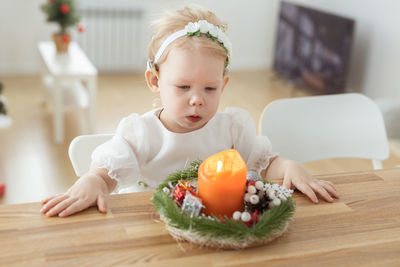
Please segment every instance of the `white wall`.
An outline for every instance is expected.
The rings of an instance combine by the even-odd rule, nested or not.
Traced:
[[[298,3],[350,17],[356,20],[356,32],[349,78],[349,88],[354,91],[363,92],[372,97],[387,97],[400,98],[400,76],[397,72],[400,68],[400,35],[395,25],[400,25],[400,17],[397,13],[400,9],[400,1],[394,0],[337,0],[333,1],[321,0],[291,0]],[[146,57],[146,47],[151,35],[151,29],[146,25],[164,9],[180,6],[187,3],[196,3],[216,12],[218,16],[227,21],[230,27],[229,32],[233,45],[232,69],[263,69],[270,66],[273,58],[274,37],[279,4],[279,0],[249,0],[245,1],[237,0],[195,0],[191,1],[179,0],[166,1],[160,0],[137,1],[144,6],[146,26],[144,30],[146,37],[143,44],[143,57]],[[9,74],[31,74],[38,73],[39,67],[39,59],[36,47],[37,42],[43,40],[50,40],[52,32],[56,31],[56,26],[44,23],[44,16],[39,9],[39,5],[46,0],[0,0],[0,75]]]
[[[38,73],[39,67],[39,59],[36,46],[38,41],[50,39],[49,33],[55,30],[56,26],[43,23],[45,19],[38,7],[44,1],[34,0],[0,0],[0,74],[15,74]]]
[[[199,5],[212,11],[220,18],[228,23],[228,33],[233,45],[232,69],[236,70],[241,69],[264,69],[270,66],[272,59],[272,53],[277,16],[277,12],[279,5],[279,1],[275,0],[249,0],[245,1],[237,0],[194,0],[190,1],[178,0],[169,1],[157,0],[144,1],[147,12],[146,20],[149,22],[161,14],[166,9],[174,8],[183,6],[189,3]],[[148,38],[146,41],[150,40],[151,28],[148,31]]]
[[[234,47],[234,56],[232,63],[232,69],[258,69],[268,67],[271,60],[271,50],[276,14],[277,1],[252,0],[242,1],[218,0],[220,1],[204,0],[191,1],[177,0],[167,1],[159,0],[137,1],[144,7],[145,33],[146,37],[143,44],[143,56],[146,57],[147,49],[147,44],[151,37],[151,29],[148,24],[166,9],[178,7],[188,3],[195,3],[216,12],[218,16],[227,21],[230,27],[230,34]],[[51,34],[57,30],[57,26],[45,23],[45,17],[38,7],[46,0],[0,0],[0,74],[33,74],[39,72],[39,59],[36,46],[37,42],[51,39]],[[102,0],[103,3],[112,0]]]

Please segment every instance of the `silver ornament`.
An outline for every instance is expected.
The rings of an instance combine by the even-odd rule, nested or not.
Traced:
[[[200,198],[196,197],[189,193],[186,193],[183,203],[181,208],[182,212],[186,213],[191,216],[189,217],[199,216],[201,211],[204,207]]]
[[[248,180],[252,181],[250,180],[256,181],[260,179],[260,178],[257,172],[252,171],[248,171],[247,174],[247,180]]]

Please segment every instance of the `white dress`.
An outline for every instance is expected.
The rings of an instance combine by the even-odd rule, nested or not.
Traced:
[[[203,160],[216,153],[233,148],[237,150],[247,165],[248,171],[260,172],[267,167],[272,157],[277,155],[272,152],[270,142],[266,136],[256,136],[256,127],[251,117],[245,110],[237,108],[228,108],[223,112],[218,112],[206,125],[199,129],[188,133],[175,133],[167,130],[157,116],[159,109],[149,111],[143,115],[133,114],[121,120],[116,132],[112,139],[96,148],[92,154],[92,167],[106,168],[110,177],[118,182],[115,192],[122,193],[152,190],[159,184],[171,173],[189,166],[190,162],[198,159]]]

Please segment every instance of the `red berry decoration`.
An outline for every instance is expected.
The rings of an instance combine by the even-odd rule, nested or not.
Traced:
[[[65,43],[69,43],[70,41],[70,36],[68,35],[63,35],[62,38],[62,42]]]
[[[254,212],[253,213],[250,220],[246,222],[243,222],[249,227],[250,227],[254,224],[252,223],[257,223],[258,221],[258,216],[257,218],[258,212],[258,210],[257,210]]]
[[[85,27],[82,25],[78,25],[77,29],[79,33],[83,33],[85,31]]]
[[[1,182],[0,183],[0,197],[4,195],[5,191],[5,184]]]
[[[247,186],[249,186],[253,185],[254,186],[256,182],[257,181],[252,180],[247,182]]]
[[[60,12],[63,14],[67,14],[69,12],[70,8],[68,4],[62,4],[60,7]]]

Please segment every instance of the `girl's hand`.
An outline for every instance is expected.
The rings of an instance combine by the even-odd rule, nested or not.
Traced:
[[[332,198],[340,198],[334,185],[331,181],[319,180],[314,177],[307,172],[302,165],[294,161],[288,161],[283,164],[285,164],[283,184],[286,188],[291,189],[297,189],[306,195],[310,198],[313,203],[318,203],[318,199],[317,194],[327,201],[332,202],[335,200]]]
[[[96,174],[89,172],[78,179],[72,187],[65,193],[49,197],[42,201],[43,206],[40,212],[50,217],[56,215],[63,217],[76,213],[89,207],[97,205],[101,213],[106,213],[107,209],[107,197],[109,194],[109,189],[107,184],[102,177]]]

